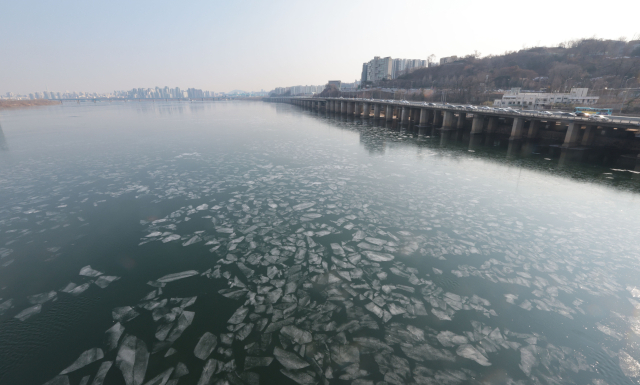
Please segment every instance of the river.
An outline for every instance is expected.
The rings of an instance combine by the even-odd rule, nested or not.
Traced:
[[[481,146],[447,142],[377,123],[335,117],[285,104],[254,102],[132,102],[128,103],[81,103],[1,112],[0,128],[0,383],[5,384],[296,384],[481,384],[636,384],[640,379],[640,209],[638,173],[583,164],[571,165],[539,154],[524,158],[510,156],[500,140]]]

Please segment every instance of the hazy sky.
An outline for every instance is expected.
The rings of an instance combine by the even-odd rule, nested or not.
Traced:
[[[477,50],[484,56],[539,45],[553,45],[570,39],[595,36],[605,38],[631,37],[639,33],[637,9],[633,0],[599,2],[587,1],[541,0],[536,2],[459,0],[427,1],[396,0],[248,1],[134,1],[0,0],[0,92],[26,93],[45,90],[106,92],[141,87],[165,86],[186,88],[192,87],[219,92],[234,90],[269,90],[281,86],[325,84],[330,79],[348,81],[359,80],[362,63],[376,56],[426,59],[431,53],[438,57],[469,54]]]

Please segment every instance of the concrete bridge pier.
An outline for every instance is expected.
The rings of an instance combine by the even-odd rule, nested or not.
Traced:
[[[538,137],[540,124],[541,122],[538,120],[531,120],[529,124],[529,129],[527,134],[527,138],[530,139],[534,139]]]
[[[474,113],[472,124],[471,134],[473,135],[482,134],[483,130],[484,120],[484,116]]]
[[[577,146],[578,142],[579,134],[580,134],[581,126],[575,122],[570,122],[568,126],[567,132],[562,147],[568,148],[569,147],[573,147]]]
[[[524,123],[524,118],[520,117],[519,117],[514,118],[511,134],[509,140],[512,141],[517,140],[521,140],[522,138],[523,129]]]
[[[453,112],[449,111],[445,111],[444,113],[444,117],[443,121],[442,128],[452,128],[453,124],[453,116],[454,118]]]
[[[434,110],[432,125],[431,136],[435,136],[439,127],[441,126],[442,118],[441,114],[441,110]]]
[[[363,107],[362,118],[367,119],[370,117],[370,107],[369,103],[365,103],[367,102],[363,103]]]
[[[409,112],[407,107],[402,107],[401,118],[401,123],[404,125],[408,123],[408,116]]]
[[[458,116],[456,127],[459,131],[460,130],[465,127],[464,126],[466,119],[466,113],[462,112],[460,112]],[[474,118],[475,120],[475,116],[478,114],[474,114]]]
[[[385,120],[388,121],[392,121],[393,117],[393,106],[391,105],[387,105],[386,107],[385,116]]]
[[[428,110],[425,108],[421,108],[420,111],[419,123],[418,127],[425,127],[427,123],[428,117]]]
[[[581,144],[584,146],[590,146],[593,144],[597,130],[597,126],[593,125],[588,125],[585,127],[585,131],[583,135]]]
[[[377,103],[374,106],[374,118],[375,120],[379,120],[380,118],[380,113],[381,105]]]
[[[487,127],[487,134],[485,138],[485,144],[486,146],[493,145],[493,142],[498,123],[498,118],[494,116],[490,117],[489,116]]]
[[[343,101],[341,103],[341,111],[340,109],[341,114],[346,114],[347,112],[347,102]]]
[[[414,127],[414,128],[418,126],[419,120],[421,110],[418,108],[414,108],[413,110],[412,108],[411,121],[411,122]]]

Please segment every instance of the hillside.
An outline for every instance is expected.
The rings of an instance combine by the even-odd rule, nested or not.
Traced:
[[[459,102],[481,103],[495,96],[487,94],[517,86],[528,90],[543,90],[547,92],[563,92],[574,87],[590,88],[589,94],[600,96],[603,103],[612,102],[622,95],[617,89],[638,87],[640,76],[640,40],[629,41],[615,40],[582,39],[561,44],[557,47],[538,47],[484,57],[472,55],[460,59],[452,63],[418,70],[394,80],[383,81],[376,85],[386,88],[432,88],[436,90],[432,97],[439,99],[442,92],[446,89],[447,100]],[[626,104],[632,104],[636,100],[632,98]]]

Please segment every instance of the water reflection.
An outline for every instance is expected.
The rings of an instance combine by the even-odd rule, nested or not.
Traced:
[[[585,148],[564,148],[559,145],[542,146],[538,140],[510,140],[508,136],[496,134],[470,134],[461,129],[443,129],[431,125],[424,127],[400,124],[397,120],[389,121],[385,119],[377,120],[373,119],[367,120],[341,114],[330,113],[329,115],[322,114],[319,118],[342,129],[358,131],[361,143],[371,155],[381,155],[395,143],[400,142],[404,145],[433,148],[437,147],[443,150],[460,153],[466,152],[468,156],[478,157],[497,162],[508,164],[515,162],[518,166],[546,173],[613,186],[627,190],[640,191],[637,181],[640,177],[634,171],[637,167],[640,172],[640,165],[630,164],[631,171],[614,167],[612,168],[593,163],[612,164],[611,157],[605,151],[597,149],[588,154]],[[284,109],[294,114],[306,112],[292,106],[275,104],[277,109]],[[614,177],[601,176],[610,174]]]
[[[1,126],[0,124],[0,151],[8,151],[8,148],[5,136]]]

